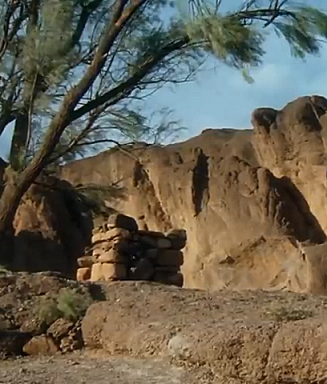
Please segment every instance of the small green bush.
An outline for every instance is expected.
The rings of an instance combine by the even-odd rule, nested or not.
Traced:
[[[50,325],[58,319],[61,318],[72,321],[76,321],[82,317],[85,313],[88,307],[92,304],[93,300],[89,294],[80,290],[76,289],[66,288],[62,288],[58,294],[43,299],[39,304],[37,311],[37,317],[48,325]]]
[[[49,297],[42,300],[39,304],[36,311],[37,317],[48,325],[50,325],[62,316],[62,314],[58,308],[57,300],[53,297]]]
[[[74,289],[65,288],[61,290],[57,298],[59,311],[60,311],[65,319],[75,321],[82,317],[85,313],[87,309],[92,303],[92,299],[90,295],[85,293],[80,292]]]

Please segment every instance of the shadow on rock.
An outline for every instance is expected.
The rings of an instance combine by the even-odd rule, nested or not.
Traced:
[[[299,229],[300,231],[295,235],[299,241],[309,241],[318,244],[324,243],[327,239],[326,235],[314,214],[311,211],[308,203],[302,194],[292,181],[291,179],[285,176],[280,179],[284,186],[290,198],[296,206],[303,220],[303,225]]]

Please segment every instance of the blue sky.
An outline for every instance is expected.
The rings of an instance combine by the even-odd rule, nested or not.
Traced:
[[[267,52],[262,65],[251,72],[256,83],[252,84],[246,83],[240,72],[213,61],[206,62],[207,70],[200,72],[195,82],[177,85],[172,89],[168,87],[162,89],[148,99],[147,104],[151,110],[167,107],[175,111],[173,116],[180,121],[183,126],[187,127],[187,131],[183,135],[183,139],[197,134],[207,127],[249,128],[251,112],[256,108],[266,106],[277,108],[281,108],[288,102],[300,96],[315,94],[327,96],[327,44],[323,48],[319,57],[307,57],[305,61],[297,59],[291,57],[289,48],[285,41],[278,39],[275,35],[271,35],[268,39],[265,47]],[[10,139],[10,133],[9,131],[0,139],[0,156],[5,158],[8,151],[8,143]],[[306,1],[302,2],[327,10],[327,0],[314,0]],[[230,6],[241,4],[241,0],[224,0]],[[215,71],[210,69],[215,65]]]
[[[256,108],[266,106],[277,108],[281,108],[288,102],[300,96],[318,94],[327,97],[327,45],[323,48],[319,57],[307,57],[305,61],[293,58],[290,53],[289,45],[273,33],[267,40],[265,47],[266,53],[261,66],[250,73],[256,82],[252,84],[246,83],[240,72],[217,63],[214,71],[209,69],[199,74],[196,82],[178,85],[173,89],[163,89],[157,92],[148,102],[152,109],[167,106],[175,110],[175,117],[181,120],[182,125],[188,128],[185,136],[192,136],[197,134],[207,127],[218,127],[249,128],[251,112]],[[311,0],[302,2],[327,11],[327,0]],[[238,0],[226,0],[225,4],[233,5],[242,3]],[[214,66],[214,60],[207,63],[208,68]]]
[[[267,43],[267,54],[262,65],[258,68],[250,72],[255,81],[253,84],[247,84],[239,71],[220,65],[213,71],[208,70],[199,74],[196,82],[187,84],[181,84],[177,86],[173,90],[163,89],[157,92],[148,102],[152,109],[168,106],[175,110],[175,117],[181,120],[182,124],[188,128],[187,136],[195,135],[206,127],[222,127],[245,128],[250,127],[250,115],[255,108],[266,106],[277,108],[281,108],[288,102],[300,96],[315,94],[327,96],[327,45],[323,48],[320,57],[309,57],[304,61],[291,57],[288,45],[275,37],[271,37]]]

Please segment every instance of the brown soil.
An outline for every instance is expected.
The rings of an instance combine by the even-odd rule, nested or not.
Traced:
[[[191,384],[192,380],[188,373],[182,368],[177,367],[170,365],[167,361],[156,359],[139,359],[124,357],[110,357],[102,354],[89,353],[85,352],[75,353],[69,355],[37,358],[24,358],[0,362],[0,383],[3,384],[71,384],[83,384],[87,383],[98,384],[180,384],[184,383]]]

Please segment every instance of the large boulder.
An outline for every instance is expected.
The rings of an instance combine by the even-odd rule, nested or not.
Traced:
[[[26,193],[18,209],[13,223],[14,231],[13,241],[7,255],[7,259],[10,269],[17,271],[24,271],[35,272],[48,270],[61,272],[68,276],[76,276],[77,258],[83,255],[85,247],[90,243],[92,227],[92,221],[77,197],[74,190],[69,183],[58,179],[45,177],[38,180]]]
[[[235,130],[231,129],[207,130],[200,135],[185,142],[166,146],[140,146],[108,150],[96,156],[71,163],[62,168],[61,177],[75,184],[93,184],[107,187],[114,186],[113,192],[105,203],[116,210],[142,219],[149,228],[160,231],[166,231],[173,227],[186,229],[188,238],[183,269],[185,286],[212,289],[226,288],[231,289],[288,289],[296,291],[312,291],[312,281],[319,279],[319,293],[327,286],[326,279],[321,273],[317,276],[318,266],[324,263],[325,254],[307,257],[306,252],[312,248],[326,241],[327,218],[325,211],[327,204],[327,182],[325,172],[325,129],[327,129],[326,100],[318,97],[304,97],[293,102],[280,111],[264,108],[253,112],[253,130]]]
[[[0,358],[12,355],[19,355],[25,353],[32,355],[37,354],[53,354],[59,349],[64,352],[80,348],[82,344],[79,318],[73,318],[68,321],[63,318],[74,313],[82,317],[83,313],[80,308],[89,304],[100,296],[99,287],[90,284],[81,284],[74,280],[63,277],[59,273],[49,272],[42,272],[31,274],[6,272],[1,271],[0,276]]]
[[[106,292],[107,300],[93,305],[88,309],[82,323],[83,338],[88,347],[102,348],[110,354],[127,354],[133,356],[169,357],[199,373],[203,370],[208,374],[206,383],[219,383],[250,384],[306,383],[311,384],[325,382],[327,373],[326,327],[327,307],[326,299],[309,295],[300,295],[292,293],[242,292],[223,291],[211,293],[199,290],[188,290],[146,283],[118,282],[108,286]]]

